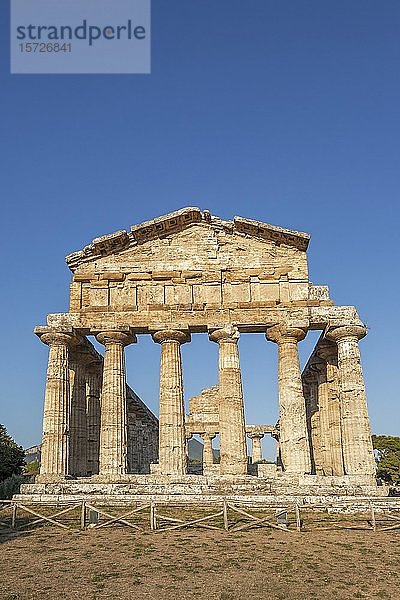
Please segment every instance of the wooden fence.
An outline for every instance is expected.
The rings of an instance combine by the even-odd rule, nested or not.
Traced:
[[[249,503],[245,501],[231,501],[228,497],[211,502],[192,503],[175,501],[171,502],[153,501],[126,505],[114,504],[105,506],[99,503],[82,500],[74,502],[61,502],[54,504],[0,500],[0,532],[34,530],[41,526],[53,526],[67,531],[92,530],[114,526],[127,527],[137,532],[153,531],[155,533],[191,528],[236,532],[261,528],[268,528],[282,531],[286,533],[339,529],[348,529],[372,531],[389,531],[400,530],[400,499],[387,500],[371,499],[367,501],[353,500],[320,504],[291,503],[281,504]]]

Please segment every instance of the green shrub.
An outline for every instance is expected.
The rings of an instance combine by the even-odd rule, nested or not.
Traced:
[[[15,474],[0,482],[0,499],[11,499],[14,494],[18,494],[20,490],[20,487],[22,483],[26,482],[26,480],[23,476]]]

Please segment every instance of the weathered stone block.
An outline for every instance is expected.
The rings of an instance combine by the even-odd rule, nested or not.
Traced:
[[[210,283],[208,284],[203,284],[197,285],[196,283],[193,287],[193,296],[194,304],[221,304],[222,301],[221,286],[219,283]]]
[[[223,283],[222,294],[223,302],[228,304],[234,302],[238,303],[245,302],[250,302],[250,283]]]
[[[157,271],[152,273],[152,276],[153,280],[168,280],[176,277],[180,277],[181,273],[180,271],[161,271],[157,272]]]
[[[134,285],[127,281],[125,285],[116,285],[110,288],[110,305],[116,307],[128,306],[129,307],[137,305],[137,289],[135,285]]]
[[[164,286],[160,285],[147,285],[141,286],[140,284],[137,288],[137,300],[138,306],[142,307],[146,307],[149,305],[164,305]]]
[[[104,306],[108,306],[109,302],[109,291],[108,286],[104,286],[104,282],[97,282],[102,284],[100,285],[102,286],[94,287],[92,282],[89,291],[89,302],[90,306],[97,307]]]
[[[149,280],[153,279],[151,273],[128,273],[126,277],[127,280],[138,281],[143,281]]]
[[[79,282],[73,281],[70,285],[70,310],[71,312],[75,311],[79,311],[81,307],[81,294],[82,284]]]
[[[289,293],[291,301],[307,300],[309,296],[309,285],[308,281],[304,282],[290,282]]]
[[[125,278],[125,274],[121,272],[116,272],[108,271],[100,274],[99,278],[100,280],[119,281],[123,281]]]
[[[78,272],[74,274],[74,281],[79,282],[89,282],[92,280],[97,280],[99,276],[94,275],[94,273],[80,273]]]
[[[188,285],[181,285],[177,286],[173,285],[165,285],[165,301],[167,305],[177,304],[188,304],[188,305],[192,303],[192,286]]]
[[[274,300],[274,301],[278,301],[280,297],[279,292],[279,283],[250,283],[251,295],[251,302],[262,302]]]

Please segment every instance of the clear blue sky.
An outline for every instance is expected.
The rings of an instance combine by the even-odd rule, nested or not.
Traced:
[[[0,101],[2,230],[1,357],[0,420],[21,445],[29,445],[40,441],[47,349],[32,333],[33,326],[45,323],[46,313],[67,311],[69,274],[63,256],[86,245],[95,237],[189,205],[198,206],[224,218],[239,215],[305,231],[312,235],[309,253],[311,281],[329,285],[336,304],[355,304],[371,331],[361,345],[373,431],[400,435],[399,358],[399,218],[400,3],[396,0],[251,0],[153,0],[152,75],[21,76],[9,74],[7,1],[1,3]],[[276,417],[276,347],[259,336],[242,336],[240,346],[249,422],[273,422]],[[143,336],[128,351],[128,382],[155,411],[157,407],[159,347]],[[187,397],[216,382],[216,346],[197,335],[183,350]],[[301,344],[303,363],[315,337]]]

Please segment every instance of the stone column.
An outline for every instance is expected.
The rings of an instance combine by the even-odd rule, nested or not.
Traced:
[[[111,480],[117,480],[119,475],[127,474],[127,415],[126,392],[126,380],[124,346],[136,342],[136,337],[129,333],[118,331],[106,331],[97,334],[97,340],[105,346],[101,400],[100,442],[99,463],[99,475]]]
[[[331,456],[331,443],[330,420],[330,395],[329,384],[327,378],[327,369],[325,361],[321,360],[312,367],[316,369],[317,391],[317,403],[318,425],[318,432],[320,456],[320,473],[317,468],[317,473],[325,476],[333,475]]]
[[[335,476],[340,476],[344,475],[342,441],[340,405],[339,378],[338,366],[337,363],[338,359],[337,344],[330,344],[329,346],[325,345],[317,351],[319,355],[325,362],[324,377],[326,382],[328,399],[327,410],[328,414],[327,421],[327,435],[329,436],[330,454],[330,462],[331,474]]]
[[[267,339],[276,342],[278,347],[279,411],[280,441],[282,460],[285,471],[301,475],[310,472],[311,468],[305,405],[297,345],[300,340],[304,339],[306,332],[300,328],[292,328],[278,325],[268,329]]]
[[[87,467],[88,475],[99,474],[99,458],[100,436],[100,398],[102,378],[101,365],[92,364],[88,366],[86,373],[86,388],[87,432]]]
[[[252,463],[254,464],[262,461],[262,450],[261,441],[265,434],[257,433],[249,433],[248,435],[251,440]]]
[[[35,481],[42,483],[62,481],[69,476],[69,426],[70,392],[68,352],[68,347],[78,342],[72,334],[57,332],[49,332],[40,335],[41,341],[49,345],[49,355],[44,406],[43,431],[40,474]]]
[[[322,472],[321,466],[322,464],[322,460],[320,448],[320,427],[318,405],[318,384],[316,371],[312,371],[309,369],[306,375],[302,375],[303,391],[306,408],[306,419],[310,453],[311,473],[320,475]]]
[[[76,477],[87,475],[87,431],[86,408],[86,355],[77,348],[70,357],[70,394],[71,398],[70,411],[70,440],[69,471],[71,475]]]
[[[210,472],[210,466],[212,470],[213,460],[213,454],[212,441],[215,437],[215,435],[207,432],[203,432],[201,436],[203,440],[203,453],[202,457],[203,467],[203,475],[208,475]]]
[[[219,423],[220,445],[220,475],[247,475],[247,450],[245,428],[244,406],[240,365],[239,361],[238,340],[240,335],[236,327],[229,326],[213,331],[210,335],[210,340],[219,344]]]
[[[361,326],[343,326],[332,329],[326,334],[327,338],[337,343],[338,351],[338,364],[340,388],[341,422],[344,469],[346,475],[357,475],[369,478],[371,482],[375,481],[375,466],[366,398],[358,341],[366,335],[366,329]]]
[[[185,417],[181,353],[180,348],[181,344],[190,341],[190,336],[187,332],[172,330],[164,330],[153,333],[153,340],[161,345],[160,384],[159,436],[159,473],[165,475],[182,476],[186,474],[187,468],[185,426]]]

